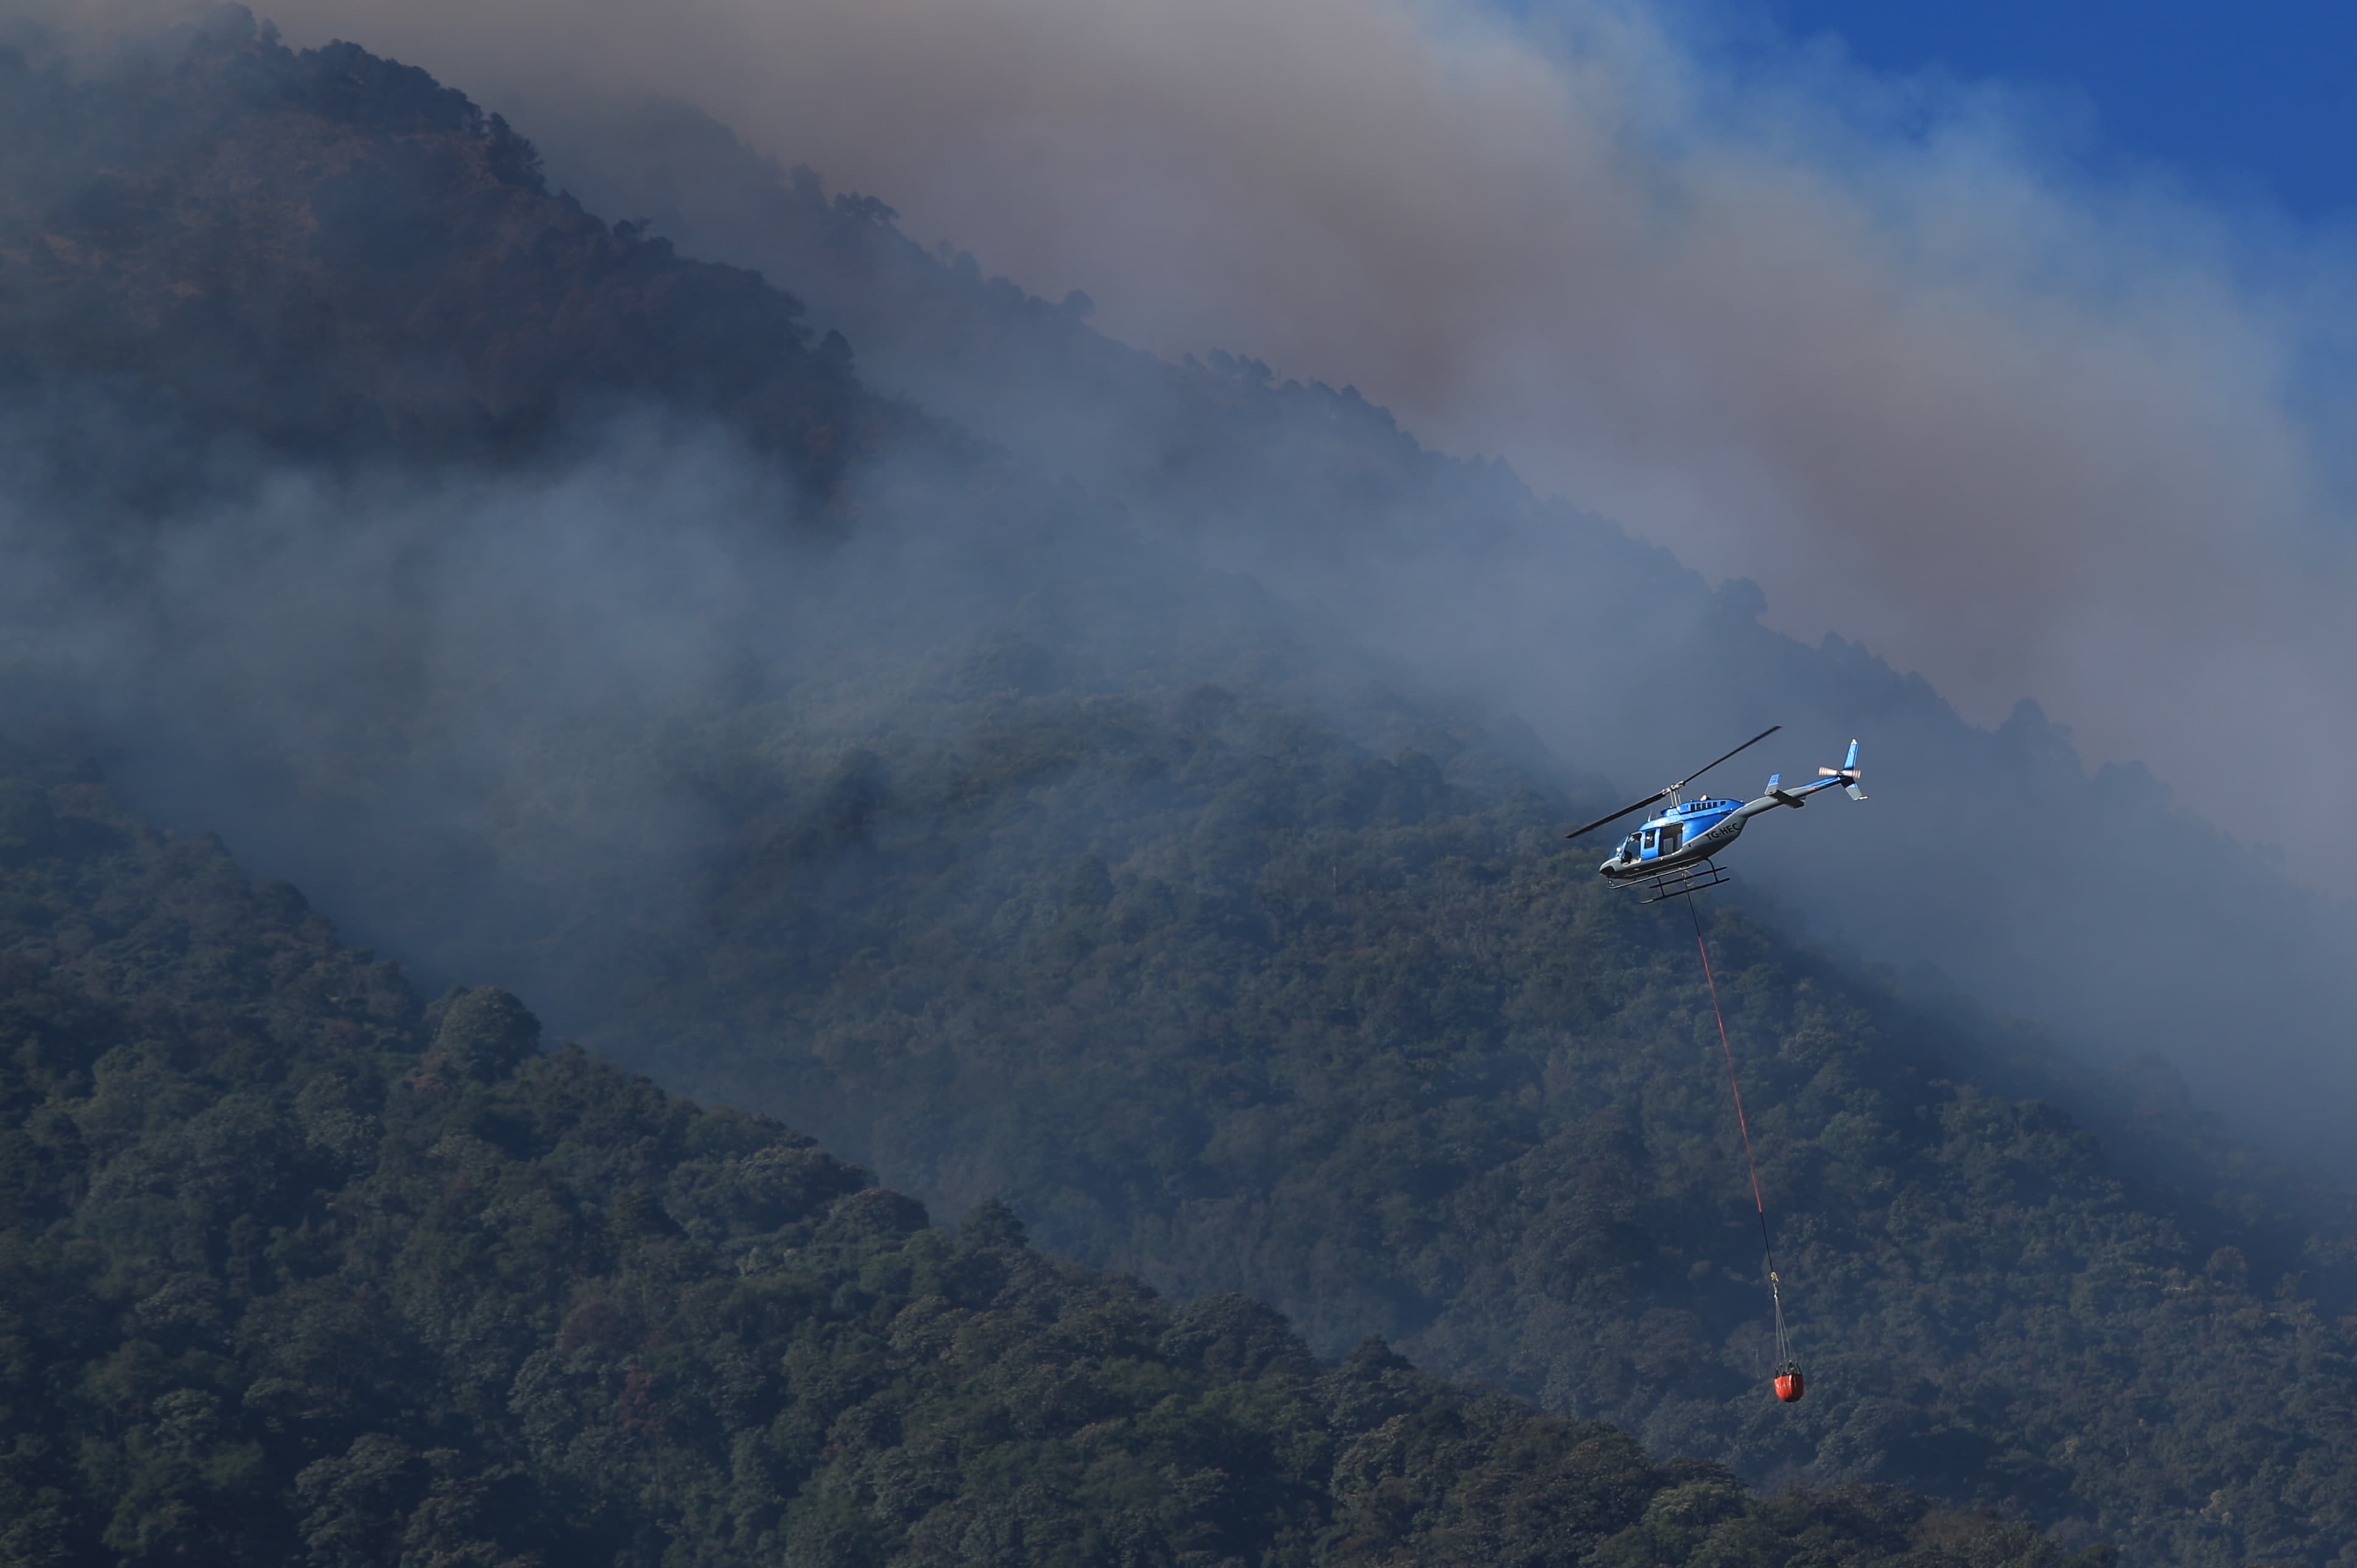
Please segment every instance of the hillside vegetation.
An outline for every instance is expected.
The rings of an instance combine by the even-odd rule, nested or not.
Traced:
[[[2062,1556],[2026,1530],[1876,1490],[1755,1498],[1716,1466],[1652,1461],[1624,1434],[1446,1388],[1372,1341],[1321,1368],[1274,1313],[1233,1295],[1173,1311],[1133,1282],[1049,1261],[1002,1207],[982,1205],[954,1232],[772,1121],[690,1105],[570,1047],[543,1051],[536,1019],[504,991],[459,989],[423,1007],[393,965],[345,949],[291,886],[246,882],[214,841],[165,838],[124,817],[98,787],[15,755],[0,782],[0,1562],[23,1564],[306,1562],[317,1564],[722,1563],[893,1564],[1791,1563],[2046,1568]]]
[[[1610,894],[1557,848],[1563,814],[1539,794],[1450,783],[1501,766],[1474,748],[1371,755],[1285,708],[1205,687],[1120,698],[999,693],[951,744],[870,751],[828,775],[780,778],[769,799],[804,804],[748,832],[686,901],[639,911],[639,988],[615,1004],[655,1061],[749,1102],[784,1108],[936,1201],[1005,1194],[1050,1249],[1132,1269],[1178,1298],[1239,1289],[1277,1304],[1325,1354],[1379,1331],[1426,1364],[1628,1425],[1662,1451],[1706,1454],[1753,1476],[1887,1479],[2087,1527],[2171,1562],[2328,1561],[2353,1538],[2352,1329],[2344,1301],[2351,1231],[2344,1200],[2310,1200],[2163,1101],[2106,1144],[2055,1104],[1986,1088],[2061,1069],[1915,1006],[1723,908],[1706,922],[1813,1388],[1797,1411],[1761,1399],[1769,1360],[1756,1234],[1715,1029],[1686,915]],[[813,733],[786,703],[775,734]],[[1761,831],[1830,832],[1812,816]]]
[[[574,414],[640,397],[721,420],[791,475],[805,505],[823,505],[857,453],[913,421],[858,388],[843,338],[815,340],[797,302],[745,270],[684,260],[639,225],[610,226],[545,186],[532,144],[426,74],[343,43],[299,54],[275,46],[241,11],[224,11],[95,82],[0,48],[0,397],[33,408],[68,395],[65,451],[41,455],[70,472],[102,454],[134,470],[113,478],[126,502],[147,509],[185,503],[187,487],[273,453],[349,464],[376,458],[509,461],[544,450]]]

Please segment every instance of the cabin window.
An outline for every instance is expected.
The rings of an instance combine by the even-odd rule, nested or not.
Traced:
[[[1661,853],[1667,854],[1675,851],[1682,842],[1684,823],[1671,823],[1662,830]]]

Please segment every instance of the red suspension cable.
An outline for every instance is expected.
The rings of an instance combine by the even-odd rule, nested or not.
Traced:
[[[1781,1305],[1781,1283],[1775,1262],[1761,1189],[1723,1012],[1717,993],[1698,914],[1690,897],[1687,904],[1694,924],[1701,961],[1713,1007],[1755,1199],[1771,1298],[1777,1357],[1780,1368],[1792,1360],[1789,1339]]]
[[[1721,1041],[1723,1053],[1757,1208],[1763,1223],[1763,1245],[1766,1241],[1764,1204],[1748,1131],[1748,1126],[1726,1026],[1699,923],[1699,917],[1689,899],[1688,906],[1695,923],[1697,944]]]

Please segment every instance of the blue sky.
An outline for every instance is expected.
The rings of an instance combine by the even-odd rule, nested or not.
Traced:
[[[2218,0],[1722,0],[1738,28],[1764,18],[1793,38],[1835,38],[1854,62],[1875,71],[1932,72],[2015,85],[2083,111],[2091,140],[2077,151],[2101,160],[2124,157],[2164,164],[2196,192],[2236,205],[2257,198],[2303,217],[2344,220],[2357,206],[2357,160],[2352,160],[2351,65],[2357,57],[2357,5],[2285,0],[2232,6]]]

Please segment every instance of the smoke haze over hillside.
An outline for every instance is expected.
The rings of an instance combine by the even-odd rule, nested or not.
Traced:
[[[1769,622],[1808,639],[1833,628],[1929,677],[1981,724],[2035,694],[2095,760],[2140,758],[2222,823],[2243,825],[2247,760],[2308,780],[2349,771],[2348,530],[2333,449],[2346,424],[2345,257],[2330,241],[2226,220],[2173,199],[2160,175],[2138,188],[2091,188],[2040,150],[2041,128],[2000,97],[1868,80],[1802,54],[1740,75],[1713,63],[1707,39],[1631,5],[1566,4],[1513,25],[1485,10],[1349,0],[1112,8],[1050,0],[801,5],[291,2],[270,9],[297,43],[346,35],[429,68],[550,140],[596,148],[600,114],[655,94],[701,104],[768,152],[893,202],[912,234],[946,237],[1037,293],[1087,290],[1108,333],[1168,353],[1228,346],[1299,377],[1353,383],[1437,446],[1504,454],[1530,478],[1671,546],[1710,579],[1749,575],[1767,589]],[[2357,826],[2337,819],[2249,828],[2258,841],[2293,836],[2293,873],[2336,888],[2357,862]]]
[[[412,57],[520,121],[585,179],[641,150],[644,91],[696,95],[769,145],[883,194],[1046,292],[1086,286],[1113,331],[1172,349],[1212,338],[1397,402],[1414,432],[1510,450],[1524,468],[1676,545],[1706,580],[1742,568],[1767,584],[1770,625],[1822,619],[1932,681],[1985,725],[2031,691],[2093,759],[2134,752],[2215,822],[2243,826],[2251,757],[2299,779],[2332,778],[2346,743],[2343,628],[2322,608],[2343,578],[2320,466],[2282,384],[2304,317],[2231,280],[2224,234],[2162,204],[2068,200],[1986,119],[1896,143],[1766,93],[1740,94],[1624,16],[1552,35],[1563,56],[1498,25],[1337,4],[1232,16],[1216,37],[1160,11],[1110,25],[1020,5],[884,36],[850,11],[802,7],[786,38],[753,13],[712,5],[643,36],[583,29],[522,8],[281,11],[298,43],[341,32]],[[1830,826],[1822,813],[1745,843],[1745,872],[1847,950],[1905,965],[1930,960],[1981,996],[2109,1052],[2161,1047],[2222,1106],[2336,1145],[2330,1105],[2347,1080],[2330,978],[2350,929],[2347,905],[2290,897],[2274,868],[2179,815],[2134,768],[2093,779],[2035,713],[1983,736],[1962,731],[1937,696],[1846,645],[1815,654],[1758,632],[1744,586],[1717,595],[1587,516],[1411,483],[1353,499],[1350,466],[1394,434],[1362,403],[1253,403],[1269,467],[1314,472],[1304,503],[1257,494],[1227,524],[1224,545],[1281,591],[1333,607],[1332,625],[1405,669],[1527,719],[1571,767],[1638,790],[1771,719],[1792,726],[1763,767],[1807,769],[1860,731],[1880,806]],[[413,953],[475,954],[566,940],[553,917],[457,887],[484,857],[578,909],[613,891],[605,845],[693,842],[706,786],[607,757],[616,786],[596,801],[537,783],[526,732],[542,687],[482,681],[508,635],[491,607],[525,606],[552,714],[596,712],[644,732],[746,671],[816,669],[843,647],[779,644],[749,611],[712,620],[694,596],[631,599],[675,547],[726,595],[791,579],[728,554],[750,493],[676,428],[528,492],[434,502],[488,529],[402,599],[366,562],[405,558],[355,533],[307,542],[305,518],[348,515],[408,540],[425,501],[248,476],[257,537],[229,510],[202,512],[149,605],[53,595],[16,561],[17,604],[99,606],[79,627],[102,693],[161,682],[117,730],[141,736],[148,779],[191,782],[172,746],[213,749],[208,789],[145,802],[181,826],[212,826],[335,904],[340,884],[411,924],[366,935]],[[355,793],[306,774],[305,746],[334,725],[420,725],[417,753]],[[23,450],[134,472],[159,448],[141,422],[65,419],[16,433]],[[1157,410],[1111,399],[1063,440],[1157,443]],[[2256,830],[2295,842],[2288,870],[2329,882],[2337,815]],[[259,560],[276,586],[269,617],[229,615],[205,596]],[[1340,419],[1338,467],[1282,444]],[[414,705],[353,713],[339,671]],[[347,621],[382,629],[374,650],[316,657]],[[610,489],[670,532],[630,541]],[[29,527],[66,515],[24,488],[13,499]],[[970,396],[1017,405],[986,357]],[[1168,619],[1134,636],[1138,660],[1167,653]],[[1072,389],[1016,419],[1064,421]],[[437,925],[440,901],[475,910],[468,930]],[[1383,93],[1328,75],[1348,56]]]

